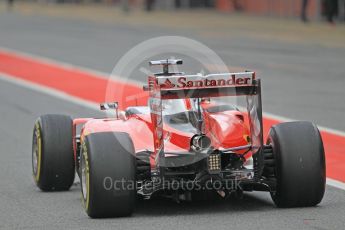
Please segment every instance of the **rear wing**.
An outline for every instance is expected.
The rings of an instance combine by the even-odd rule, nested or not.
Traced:
[[[149,77],[149,91],[159,91],[161,100],[170,99],[196,98],[209,97],[234,96],[257,94],[257,83],[255,77],[255,72],[243,72],[241,73],[232,73],[212,74],[204,76],[200,74],[194,75],[174,75],[166,76],[156,75],[152,77]]]
[[[162,73],[153,75],[148,78],[148,85],[144,87],[144,90],[149,91],[151,118],[153,127],[154,145],[154,152],[151,156],[150,161],[152,175],[159,175],[161,170],[165,170],[161,166],[164,160],[164,137],[162,111],[162,101],[170,99],[199,98],[203,98],[229,96],[246,96],[247,102],[247,108],[250,126],[252,148],[254,160],[257,165],[254,176],[258,179],[262,173],[263,154],[261,152],[263,145],[262,105],[261,100],[261,86],[260,79],[256,79],[255,72],[226,73],[205,75],[198,74],[196,75],[185,75],[177,73],[167,73],[167,69]],[[165,62],[161,61],[153,64],[170,66],[170,61]]]

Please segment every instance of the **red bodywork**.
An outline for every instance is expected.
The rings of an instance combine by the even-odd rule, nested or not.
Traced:
[[[154,128],[152,124],[150,114],[135,114],[128,117],[124,116],[120,118],[92,119],[91,118],[79,119],[74,119],[74,130],[76,130],[76,126],[79,125],[84,124],[81,133],[81,140],[88,134],[100,132],[125,132],[129,134],[132,139],[134,146],[136,152],[147,150],[154,153],[154,141],[153,136]],[[247,145],[249,140],[249,131],[248,129],[242,113],[236,110],[213,113],[204,112],[205,122],[205,133],[211,140],[214,147],[218,149],[224,149],[239,146]],[[190,142],[195,133],[184,132],[168,125],[164,123],[164,138],[169,134],[169,138],[164,144],[164,151],[168,153],[174,153],[185,152],[190,149]],[[238,152],[243,154],[243,150]],[[251,155],[245,155],[248,157]]]
[[[151,121],[150,115],[142,114],[137,114],[129,116],[128,119],[93,119],[86,122],[80,137],[93,133],[102,132],[126,132],[131,136],[136,152],[143,150],[153,151],[153,127]],[[241,117],[243,117],[240,111],[227,111],[218,113],[207,114],[208,119],[206,131],[206,135],[210,137],[212,141],[212,145],[217,149],[234,147],[248,144],[247,139],[249,132]],[[188,151],[190,147],[190,138],[196,134],[181,131],[167,125],[164,125],[164,130],[165,136],[168,132],[170,136],[170,141],[165,142],[165,152],[171,152]]]
[[[178,154],[190,151],[191,145],[191,139],[196,133],[186,131],[163,122],[162,107],[162,100],[177,99],[184,99],[185,103],[186,111],[190,110],[191,106],[190,98],[205,98],[211,93],[212,97],[231,96],[236,96],[235,92],[230,89],[246,89],[255,78],[255,73],[247,73],[215,75],[208,75],[209,80],[199,81],[200,75],[185,77],[163,77],[153,76],[149,77],[148,81],[150,105],[147,109],[148,113],[131,114],[126,116],[124,111],[119,111],[120,116],[117,118],[93,119],[87,118],[74,120],[74,132],[76,135],[76,126],[83,124],[80,137],[82,142],[84,137],[92,133],[103,132],[125,132],[129,134],[133,142],[136,153],[144,151],[148,151],[152,153],[150,159],[151,170],[157,166],[156,157],[163,151],[168,158],[170,153]],[[205,100],[201,105],[203,109],[202,115],[203,119],[203,133],[210,138],[213,148],[221,150],[234,147],[250,145],[251,140],[251,136],[249,128],[251,122],[247,115],[235,109],[226,110],[213,112],[209,112],[207,108],[216,105]],[[190,83],[192,91],[189,91],[188,85],[184,84],[180,79],[191,79]],[[189,92],[200,92],[200,96],[190,96]],[[242,154],[249,149],[244,149],[234,153]],[[204,89],[219,89],[221,90],[209,92]],[[77,156],[76,151],[76,140],[74,141],[75,157]],[[187,89],[187,94],[178,94]],[[244,157],[249,159],[251,152]],[[228,80],[223,80],[226,76]],[[170,79],[175,82],[171,83]],[[208,85],[214,83],[214,85]]]

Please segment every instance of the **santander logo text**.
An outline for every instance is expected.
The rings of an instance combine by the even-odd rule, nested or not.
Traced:
[[[240,86],[251,85],[253,80],[253,76],[237,76],[234,74],[226,76],[222,75],[216,76],[208,76],[204,77],[198,76],[199,77],[193,76],[190,77],[186,76],[172,77],[161,79],[160,84],[161,89],[194,88],[222,87],[233,86]]]

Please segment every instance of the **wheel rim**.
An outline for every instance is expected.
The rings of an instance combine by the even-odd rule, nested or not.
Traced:
[[[37,165],[38,159],[37,161],[38,157],[38,153],[37,140],[35,136],[34,138],[32,157],[33,173],[35,176],[37,173]]]
[[[266,144],[267,145],[271,147],[271,150],[273,154],[274,165],[268,166],[272,168],[273,166],[273,173],[269,175],[265,175],[268,176],[268,180],[271,176],[271,178],[275,178],[276,180],[277,174],[276,169],[276,165],[274,152],[273,148],[274,149],[273,143],[271,137],[268,137]],[[274,191],[270,192],[272,199],[275,200],[276,195],[277,191]]]
[[[89,204],[89,169],[87,151],[85,145],[83,145],[83,147],[80,165],[81,171],[81,181],[82,197],[83,203],[85,208],[87,209]]]
[[[32,165],[34,178],[37,183],[39,180],[41,164],[41,152],[42,148],[40,130],[38,122],[35,126],[33,141],[32,158]]]
[[[83,199],[86,200],[87,193],[86,184],[86,173],[85,160],[83,156],[81,163],[81,169],[82,181],[81,179],[82,183],[82,191]]]

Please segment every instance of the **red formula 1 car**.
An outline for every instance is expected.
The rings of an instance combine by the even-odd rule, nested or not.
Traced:
[[[106,103],[101,105],[101,109],[115,109],[117,114],[113,118],[93,119],[72,119],[68,116],[60,115],[44,115],[36,120],[33,135],[33,173],[36,184],[42,191],[61,190],[68,190],[72,184],[76,172],[80,179],[83,204],[89,217],[105,217],[126,216],[132,214],[137,196],[148,199],[157,194],[163,194],[177,200],[193,200],[194,194],[213,191],[223,197],[244,191],[269,191],[277,207],[315,206],[322,200],[325,188],[325,158],[322,140],[316,126],[309,122],[293,122],[283,123],[272,127],[269,133],[267,142],[263,143],[261,92],[260,79],[255,78],[255,72],[232,73],[201,75],[187,75],[169,72],[169,65],[183,64],[181,60],[150,61],[151,65],[163,65],[163,72],[148,77],[148,85],[144,86],[149,95],[147,106],[128,107],[125,111],[118,111],[118,103]],[[242,112],[230,101],[239,97],[246,99],[247,112]],[[80,134],[76,132],[78,124],[82,126]]]

